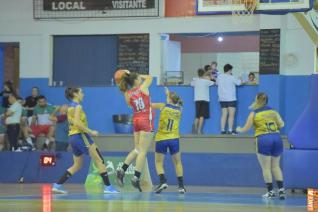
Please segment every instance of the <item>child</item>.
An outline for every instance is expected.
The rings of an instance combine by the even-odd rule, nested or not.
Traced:
[[[198,78],[194,78],[190,85],[194,87],[194,98],[196,110],[196,117],[194,122],[194,126],[193,133],[198,134],[202,134],[202,130],[204,122],[204,120],[209,118],[209,111],[210,93],[209,91],[211,86],[215,83],[210,80],[209,73],[204,70],[200,68],[199,70],[198,68]]]
[[[239,79],[235,78],[232,74],[233,65],[227,64],[224,67],[224,73],[219,75],[217,79],[218,89],[218,95],[220,104],[222,109],[221,124],[221,134],[231,134],[235,135],[237,134],[234,128],[233,129],[234,120],[237,104],[236,90],[236,86],[241,85],[242,81]],[[228,131],[225,130],[226,122],[228,122]]]

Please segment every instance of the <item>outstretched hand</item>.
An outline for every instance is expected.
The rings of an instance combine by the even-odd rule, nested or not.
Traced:
[[[166,86],[165,88],[164,86],[166,95],[169,95],[169,90]]]

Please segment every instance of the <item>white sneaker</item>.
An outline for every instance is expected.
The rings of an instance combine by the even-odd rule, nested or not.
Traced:
[[[262,197],[266,199],[270,199],[275,198],[276,195],[274,190],[273,190],[271,191],[270,191],[264,194]]]
[[[104,186],[104,190],[103,193],[106,194],[117,194],[120,192],[111,185],[107,186]]]
[[[13,151],[15,152],[22,152],[21,148],[19,147],[15,150]]]
[[[278,190],[278,195],[280,200],[284,200],[286,197],[286,190],[283,188],[282,188]]]

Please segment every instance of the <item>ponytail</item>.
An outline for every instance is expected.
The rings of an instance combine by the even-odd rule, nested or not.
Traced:
[[[78,87],[67,87],[65,91],[65,95],[66,99],[69,99],[67,100],[72,101],[74,97],[74,94],[79,92],[80,90],[80,88]]]
[[[171,99],[172,103],[179,106],[183,106],[183,101],[180,97],[176,92],[169,92],[169,98]]]
[[[136,79],[138,78],[138,74],[133,72],[129,72],[131,73],[126,73],[123,75],[119,84],[119,87],[120,91],[125,92],[133,87]]]
[[[263,107],[267,105],[268,101],[268,96],[264,93],[258,93],[256,96],[255,100],[249,108],[253,110],[255,110]]]

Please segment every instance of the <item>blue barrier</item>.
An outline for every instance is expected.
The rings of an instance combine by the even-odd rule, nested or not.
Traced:
[[[318,165],[317,167],[318,150],[286,150],[284,153],[283,163],[284,167],[284,176],[285,184],[286,188],[299,188],[303,189],[310,188],[318,188]]]
[[[189,185],[206,186],[244,186],[263,187],[264,185],[260,168],[257,161],[255,154],[236,154],[188,153],[184,153],[182,157],[184,168],[184,174],[185,184]],[[26,183],[51,183],[56,181],[72,163],[72,154],[67,152],[62,152],[57,154],[56,166],[52,167],[41,167],[39,161],[41,152],[24,152],[20,153],[8,152],[0,152],[0,183],[16,183],[23,176]],[[89,167],[89,158],[85,155],[85,161],[83,165],[83,169],[77,173],[70,179],[69,183],[84,183]],[[166,167],[166,174],[169,184],[177,184],[177,182],[171,157],[167,155],[165,163]],[[158,184],[158,178],[156,175],[154,164],[154,153],[148,153],[149,170],[154,184]],[[106,156],[126,156],[127,153],[107,153],[102,154]]]

